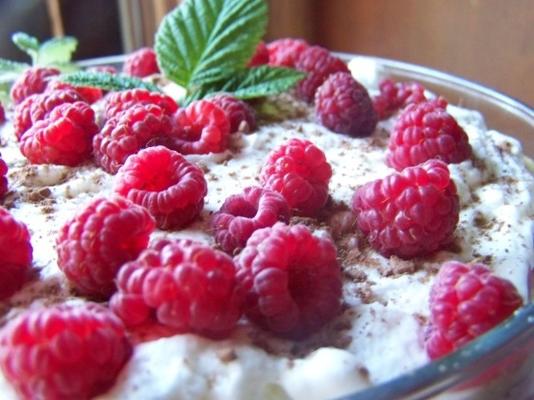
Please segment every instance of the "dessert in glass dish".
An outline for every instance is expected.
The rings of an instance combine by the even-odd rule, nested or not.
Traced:
[[[528,398],[531,393],[533,318],[529,280],[533,257],[534,181],[519,140],[521,126],[529,136],[533,121],[532,109],[466,81],[420,67],[369,57],[337,54],[295,38],[260,43],[267,16],[264,1],[215,1],[216,9],[207,10],[205,1],[187,1],[163,19],[154,47],[127,56],[82,64],[83,72],[63,72],[54,65],[16,66],[22,71],[11,87],[11,99],[1,131],[0,192],[2,196],[0,243],[2,327],[0,331],[1,398],[191,399],[408,398]],[[494,121],[517,124],[504,130]]]

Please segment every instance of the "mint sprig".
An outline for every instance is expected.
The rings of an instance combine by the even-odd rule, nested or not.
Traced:
[[[113,90],[118,91],[139,88],[159,92],[159,88],[155,85],[134,77],[123,75],[117,75],[101,72],[84,72],[80,71],[67,74],[64,74],[60,77],[61,81],[69,83],[75,86],[83,86],[96,87],[108,90]]]
[[[265,32],[267,21],[267,7],[264,0],[186,0],[183,4],[175,9],[164,18],[156,34],[155,47],[159,66],[167,78],[186,88],[197,85],[215,82],[230,76],[238,69],[244,68]]]
[[[71,69],[71,61],[73,52],[76,50],[78,42],[76,38],[68,36],[52,38],[42,43],[36,38],[23,32],[17,32],[12,35],[12,40],[15,45],[30,56],[32,61],[32,66],[48,66]]]

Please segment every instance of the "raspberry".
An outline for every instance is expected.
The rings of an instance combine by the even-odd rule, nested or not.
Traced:
[[[220,210],[213,216],[212,223],[212,227],[215,233],[215,240],[221,247],[225,251],[230,254],[235,253],[243,248],[251,234],[258,229],[271,226],[278,221],[288,222],[290,214],[286,200],[279,193],[269,190],[256,187],[247,187],[242,194],[231,196],[225,200]]]
[[[157,64],[156,53],[152,48],[145,47],[129,54],[126,59],[123,66],[123,72],[126,74],[137,77],[143,77],[158,73],[160,72]]]
[[[33,256],[33,251],[30,239],[30,234],[25,224],[16,220],[6,209],[0,207],[0,300],[4,300],[19,290],[27,279],[32,262]]]
[[[0,123],[2,123],[6,121],[5,111],[3,106],[0,102]]]
[[[105,118],[108,119],[113,117],[137,104],[151,104],[159,106],[169,116],[175,113],[178,108],[177,103],[170,97],[161,93],[151,92],[144,89],[133,89],[117,92],[113,92],[107,95],[106,99]]]
[[[249,104],[230,95],[226,94],[218,94],[208,99],[210,101],[219,107],[225,112],[230,124],[230,132],[233,133],[239,131],[243,131],[250,132],[256,130],[256,115],[254,109]]]
[[[168,327],[179,333],[191,332],[214,338],[222,338],[228,335],[235,326],[241,315],[242,297],[237,290],[235,265],[229,256],[206,245],[189,240],[158,240],[135,260],[126,264],[120,269],[117,280],[118,291],[112,298],[110,304],[112,310],[129,326],[154,323]]]
[[[57,80],[54,80],[47,85],[45,92],[60,90],[71,90],[77,92],[80,96],[82,100],[90,104],[91,104],[99,100],[103,97],[103,90],[95,87],[83,86],[74,86],[68,83]]]
[[[306,140],[296,139],[291,139],[276,150],[270,153],[266,162],[261,171],[260,179],[264,187],[281,193],[287,201],[291,209],[298,214],[306,216],[313,216],[325,205],[328,197],[328,184],[332,174],[332,170],[322,151],[312,143]]]
[[[16,106],[14,114],[14,133],[19,140],[24,132],[26,132],[37,121],[45,119],[56,106],[66,103],[73,103],[78,101],[82,101],[82,97],[76,92],[72,90],[56,90],[52,91],[47,91],[43,93],[29,96]]]
[[[282,223],[277,223],[272,227],[261,229],[253,233],[244,249],[236,259],[238,270],[237,277],[239,285],[245,296],[245,313],[249,319],[262,327],[282,336],[293,338],[302,338],[316,331],[340,312],[342,286],[340,269],[336,256],[336,248],[330,239],[316,237],[303,225],[288,226]]]
[[[119,196],[112,199],[99,198],[92,201],[72,219],[62,226],[56,244],[58,255],[58,266],[81,293],[98,298],[108,298],[115,290],[114,280],[119,269],[125,262],[133,260],[147,247],[150,235],[155,227],[153,219],[147,210]]]
[[[136,153],[141,149],[156,144],[161,136],[171,135],[172,129],[171,120],[161,107],[152,104],[135,104],[129,109],[106,121],[105,125],[99,133],[93,138],[93,149],[96,162],[105,170],[114,175],[124,163],[129,156]]]
[[[8,189],[8,185],[7,176],[8,169],[7,165],[2,158],[1,153],[0,155],[0,200],[2,200],[3,196],[7,193]]]
[[[116,182],[115,191],[137,204],[147,208],[155,219],[159,228],[164,229],[178,229],[184,227],[195,219],[202,209],[204,204],[204,198],[207,193],[207,184],[201,169],[189,162],[180,154],[161,146],[155,146],[140,151],[135,155],[130,156],[124,165],[119,171]]]
[[[352,201],[352,210],[357,216],[359,228],[367,237],[372,247],[387,257],[394,255],[404,258],[409,258],[432,253],[450,242],[459,218],[459,200],[454,182],[452,181],[446,164],[438,160],[430,160],[421,165],[404,169],[401,173],[396,173],[366,184],[357,189]]]
[[[326,127],[335,132],[347,134],[356,137],[362,137],[371,135],[376,127],[377,117],[367,90],[360,83],[355,80],[349,72],[339,72],[330,75],[315,93],[315,110],[316,116],[321,124]]]
[[[45,309],[31,309],[12,320],[0,332],[0,364],[7,379],[15,388],[22,399],[49,399],[68,400],[89,399],[108,390],[113,384],[120,371],[132,354],[132,347],[127,338],[122,322],[105,307],[92,303],[87,303],[79,306],[59,305]]]
[[[267,44],[267,49],[269,53],[269,65],[293,68],[295,67],[296,61],[300,56],[309,46],[307,42],[301,39],[283,38],[271,42]]]
[[[470,341],[491,329],[509,317],[523,302],[515,287],[510,281],[496,276],[483,264],[474,264],[470,266],[455,261],[443,264],[431,289],[429,305],[431,314],[430,323],[425,340],[426,350],[431,359],[439,358],[463,346]]]
[[[220,107],[209,101],[205,100],[193,101],[187,108],[179,109],[175,116],[174,123],[176,127],[173,138],[169,139],[164,145],[183,154],[204,154],[212,152],[217,153],[226,150],[228,146],[230,128],[230,124],[225,112]]]
[[[447,103],[444,99],[440,98],[407,106],[397,119],[389,141],[387,157],[387,164],[399,171],[406,167],[420,164],[429,159],[439,159],[447,163],[458,163],[467,159],[471,156],[471,149],[466,133],[446,110]]]
[[[264,41],[260,41],[257,46],[255,52],[251,58],[247,65],[247,67],[255,67],[266,64],[269,62],[269,52]]]
[[[330,54],[328,50],[319,46],[311,46],[304,50],[296,60],[295,67],[299,70],[306,72],[307,76],[298,83],[296,87],[298,97],[310,103],[313,101],[316,90],[331,74],[338,72],[349,72],[348,68],[342,60]]]
[[[59,75],[60,71],[54,68],[33,67],[23,72],[16,80],[11,88],[10,94],[11,98],[16,105],[32,94],[41,93],[45,90],[50,78]]]
[[[94,121],[95,117],[94,112],[88,104],[84,102],[60,104],[52,110],[46,119],[38,121],[20,137],[20,149],[22,153],[31,163],[40,164],[48,164],[46,163],[74,166],[90,158],[92,149],[91,141],[98,128]]]
[[[380,93],[372,98],[372,102],[379,119],[382,120],[388,118],[398,110],[412,103],[418,103],[427,100],[424,93],[425,89],[423,86],[415,82],[395,82],[389,79],[385,79],[380,82],[379,87]]]

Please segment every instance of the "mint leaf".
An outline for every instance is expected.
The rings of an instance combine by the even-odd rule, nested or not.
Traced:
[[[23,32],[17,32],[12,35],[12,40],[15,45],[21,50],[27,53],[31,57],[34,64],[36,62],[40,45],[38,39]]]
[[[76,50],[78,43],[77,39],[69,36],[57,37],[46,41],[39,46],[38,50],[36,64],[43,66],[58,66],[69,63],[71,61],[73,52]]]
[[[29,64],[17,62],[1,58],[0,59],[0,74],[5,73],[15,73],[17,74],[21,72],[30,67],[30,65]]]
[[[100,72],[85,72],[80,71],[61,75],[60,80],[71,84],[75,86],[84,86],[95,87],[107,90],[112,90],[116,91],[140,88],[146,90],[159,92],[160,90],[156,85],[149,83],[137,78],[123,75],[117,75]]]
[[[254,52],[257,45],[265,31],[267,20],[267,7],[264,0],[187,0],[166,16],[160,25],[155,37],[155,48],[160,68],[169,79],[186,88],[197,85],[218,81],[232,75],[235,71],[244,67]]]
[[[229,93],[238,98],[247,99],[263,97],[280,93],[286,91],[295,85],[299,81],[305,77],[305,73],[290,68],[263,66],[253,68],[245,69],[235,74],[232,78],[204,85],[195,91],[186,99],[186,103],[205,97],[212,93],[221,92]]]

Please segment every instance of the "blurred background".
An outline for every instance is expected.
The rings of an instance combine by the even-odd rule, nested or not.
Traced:
[[[270,21],[266,40],[282,37],[300,37],[333,50],[380,56],[425,65],[465,77],[497,89],[534,107],[534,0],[528,0],[321,0],[268,0],[270,7]],[[64,34],[76,36],[80,42],[75,58],[82,59],[124,53],[143,46],[152,46],[155,29],[166,12],[178,4],[181,0],[0,0],[0,57],[24,61],[24,55],[14,47],[8,39],[13,32],[24,31],[43,40],[51,36]]]

